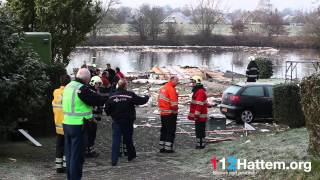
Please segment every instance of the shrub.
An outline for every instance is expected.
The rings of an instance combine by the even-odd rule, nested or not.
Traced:
[[[260,57],[259,57],[255,59],[257,64],[259,68],[259,78],[263,79],[267,79],[272,77],[273,73],[273,65],[271,60],[266,58]]]
[[[287,83],[289,84],[281,84],[274,86],[273,91],[273,115],[276,122],[280,124],[284,124],[289,126],[291,128],[296,128],[301,127],[305,125],[305,120],[304,116],[300,102],[300,88],[298,85],[291,83]]]
[[[46,73],[46,65],[40,62],[38,56],[30,49],[23,48],[19,46],[23,40],[23,35],[19,29],[15,20],[11,14],[2,8],[0,8],[0,87],[0,102],[1,106],[0,111],[0,133],[2,137],[15,128],[19,119],[27,119],[30,121],[37,121],[33,118],[35,113],[39,109],[46,103],[46,91],[49,86],[49,79]]]
[[[319,132],[320,126],[320,75],[318,74],[314,74],[309,77],[303,79],[301,83],[301,93],[302,97],[301,102],[303,111],[306,118],[306,125],[308,130],[309,136],[309,150],[311,154],[319,156],[320,154],[320,130]]]

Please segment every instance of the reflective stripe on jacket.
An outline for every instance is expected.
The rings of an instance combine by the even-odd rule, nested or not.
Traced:
[[[190,109],[188,117],[189,120],[191,120],[199,122],[206,122],[208,118],[208,110],[207,97],[205,89],[202,87],[203,88],[199,88],[196,92],[193,93],[192,100],[190,104]]]
[[[79,98],[78,94],[79,90],[79,89],[84,85],[80,83],[75,81],[71,81],[65,88],[63,94],[62,106],[64,114],[64,120],[63,124],[74,125],[82,125],[84,119],[89,119],[93,117],[92,111],[92,107],[86,104]]]
[[[64,90],[64,86],[60,86],[60,88],[54,90],[53,95],[52,107],[53,107],[54,118],[56,130],[56,133],[59,134],[63,135],[64,133],[62,125],[64,117],[63,111],[62,108],[62,95]]]
[[[163,116],[174,114],[177,114],[178,112],[178,95],[174,86],[173,85],[173,84],[170,80],[168,83],[163,86],[160,90],[158,100],[158,104],[160,112],[160,115]]]

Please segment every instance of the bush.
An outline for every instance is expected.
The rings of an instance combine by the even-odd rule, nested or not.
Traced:
[[[266,58],[260,57],[259,57],[255,59],[257,64],[259,68],[259,78],[263,79],[267,79],[272,77],[273,73],[273,65],[271,60]]]
[[[46,104],[46,91],[49,86],[49,79],[46,73],[46,65],[40,62],[38,56],[30,49],[23,48],[19,46],[23,40],[23,35],[19,29],[15,20],[11,14],[2,8],[0,8],[0,87],[0,102],[1,106],[0,111],[0,133],[3,139],[7,134],[7,133],[15,128],[19,120],[27,119],[31,122],[36,121],[34,115],[42,106]]]
[[[301,93],[302,97],[301,102],[303,111],[306,118],[306,124],[309,134],[309,150],[311,154],[315,155],[320,156],[320,130],[319,132],[320,126],[320,75],[318,74],[314,74],[309,77],[303,79],[301,83]]]
[[[291,128],[296,128],[301,127],[305,125],[305,120],[304,116],[300,102],[300,89],[298,85],[291,83],[287,84],[281,84],[274,86],[273,91],[273,115],[276,122],[280,124],[284,124],[289,126]]]

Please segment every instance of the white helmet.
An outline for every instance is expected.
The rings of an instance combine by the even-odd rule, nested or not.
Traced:
[[[250,56],[247,58],[251,61],[255,60],[256,59],[255,56]]]
[[[198,76],[194,76],[190,79],[194,81],[195,81],[196,84],[202,84],[202,77]]]
[[[89,84],[92,86],[93,86],[97,83],[101,83],[102,85],[102,81],[100,77],[98,76],[93,76],[91,79]]]

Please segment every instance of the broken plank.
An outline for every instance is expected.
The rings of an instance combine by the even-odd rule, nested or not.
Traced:
[[[18,129],[18,131],[24,135],[28,140],[32,142],[35,146],[39,147],[43,146],[30,135],[24,130],[22,129]]]

